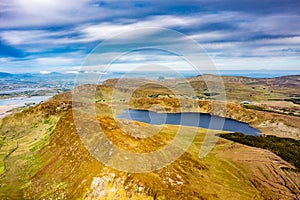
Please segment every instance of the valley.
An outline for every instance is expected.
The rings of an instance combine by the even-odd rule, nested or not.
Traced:
[[[135,173],[117,170],[98,161],[87,149],[79,136],[74,118],[74,104],[78,106],[81,119],[87,121],[96,119],[106,137],[115,145],[128,152],[143,153],[156,151],[171,142],[181,127],[169,124],[155,125],[124,119],[115,119],[125,108],[148,110],[160,113],[197,112],[214,114],[244,122],[259,130],[262,134],[290,138],[298,141],[300,136],[300,123],[298,114],[298,105],[289,100],[300,97],[299,89],[300,75],[266,79],[257,79],[242,77],[223,77],[226,90],[226,102],[219,100],[216,91],[207,91],[203,77],[199,76],[186,79],[195,90],[194,96],[188,96],[182,84],[187,82],[182,79],[174,79],[158,81],[154,80],[136,79],[125,80],[118,84],[119,79],[109,79],[100,85],[83,85],[78,87],[83,94],[96,90],[93,100],[82,95],[80,99],[74,99],[71,92],[61,93],[38,105],[4,118],[0,122],[0,175],[0,199],[148,199],[206,199],[299,199],[299,172],[293,164],[289,163],[267,149],[251,147],[220,137],[211,152],[201,160],[198,156],[199,150],[206,139],[207,129],[190,127],[184,127],[183,133],[188,135],[192,132],[196,132],[193,142],[177,160],[169,165],[146,173]],[[295,114],[282,113],[268,109],[275,104],[273,99],[283,104],[276,104],[278,110],[288,109]],[[94,132],[93,127],[88,122],[85,126],[87,131]],[[264,106],[262,110],[247,105]],[[215,76],[209,76],[206,80],[214,81]],[[227,132],[213,131],[214,135]],[[135,85],[143,85],[139,89],[135,90]],[[94,111],[87,108],[94,107]],[[128,163],[129,166],[137,163]]]

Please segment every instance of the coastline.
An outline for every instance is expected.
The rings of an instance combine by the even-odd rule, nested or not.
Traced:
[[[16,111],[8,112],[9,111],[16,108],[27,106],[31,106],[36,105],[52,97],[53,96],[34,96],[32,97],[17,97],[0,100],[0,119],[1,119],[14,113]],[[26,104],[30,104],[31,105],[26,105]]]
[[[11,114],[13,113],[11,112],[7,112],[10,110],[14,108],[15,108],[16,105],[0,105],[0,119],[1,119]]]

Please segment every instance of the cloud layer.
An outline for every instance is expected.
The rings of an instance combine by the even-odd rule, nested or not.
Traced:
[[[57,71],[73,71],[81,65],[88,54],[101,42],[121,33],[136,30],[140,28],[154,27],[169,28],[177,31],[198,42],[212,58],[219,69],[279,69],[294,70],[299,69],[300,59],[300,1],[296,0],[273,1],[269,0],[263,0],[255,3],[249,0],[240,1],[236,0],[223,1],[219,0],[200,0],[196,1],[190,0],[179,2],[169,1],[112,1],[80,0],[76,1],[66,0],[62,1],[56,0],[2,0],[0,4],[0,14],[1,18],[0,25],[0,71],[15,72]],[[129,58],[121,59],[117,66],[122,70],[129,63],[136,65],[154,62],[155,64],[160,62],[171,67],[176,66],[179,70],[181,65],[169,56],[155,55],[150,56],[146,53],[140,53]],[[135,34],[125,35],[123,40],[135,38]],[[116,49],[107,49],[107,53],[99,56],[105,57],[109,52],[113,53]],[[150,34],[146,34],[145,41],[152,39]],[[179,42],[174,40],[174,45]],[[180,68],[186,70],[185,66]]]

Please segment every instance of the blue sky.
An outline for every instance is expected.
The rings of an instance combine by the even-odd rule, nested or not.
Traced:
[[[79,70],[87,55],[101,42],[121,32],[131,31],[141,28],[154,27],[169,28],[177,31],[198,42],[212,59],[219,70],[257,70],[261,69],[276,70],[298,70],[300,65],[300,0],[262,0],[258,1],[246,0],[199,0],[195,1],[191,0],[179,1],[170,0],[160,1],[154,0],[150,1],[78,0],[1,0],[0,5],[0,71],[16,73],[27,72],[50,72],[55,71],[72,73]],[[125,70],[129,63],[144,64],[146,60],[150,62],[148,53],[131,54],[118,65],[119,70]],[[177,60],[157,53],[157,59],[167,65],[177,65],[178,69],[185,70],[184,66],[178,65]],[[105,55],[113,55],[114,51],[108,49]]]

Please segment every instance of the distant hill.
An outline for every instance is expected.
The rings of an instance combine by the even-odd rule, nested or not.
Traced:
[[[0,72],[0,78],[4,78],[9,77],[14,75],[9,73],[4,72]]]

